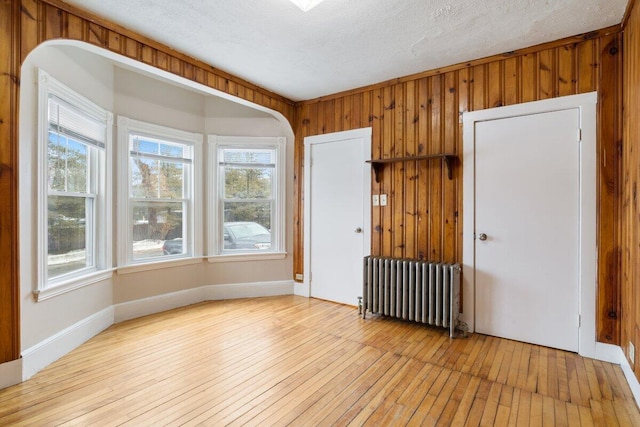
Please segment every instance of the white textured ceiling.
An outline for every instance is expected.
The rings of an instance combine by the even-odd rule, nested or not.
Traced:
[[[326,0],[308,12],[303,12],[286,0],[66,0],[70,4],[88,10],[200,60],[293,100],[310,99],[444,66],[501,53],[590,31],[621,23],[628,0]]]

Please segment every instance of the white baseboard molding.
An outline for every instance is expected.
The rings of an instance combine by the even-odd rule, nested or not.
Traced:
[[[213,285],[209,285],[183,291],[175,292],[114,305],[116,323],[135,318],[165,311],[205,301],[272,296],[285,295],[291,295],[294,291],[294,281],[282,281]]]
[[[294,282],[289,280],[283,281],[264,282],[237,284],[221,285],[211,285],[205,287],[205,300],[210,301],[232,299],[261,297],[285,295],[292,295],[294,292]]]
[[[26,380],[50,364],[79,346],[94,336],[106,329],[114,323],[114,312],[113,305],[74,324],[26,350],[22,352],[22,381]]]
[[[204,291],[203,287],[191,289],[164,294],[114,305],[115,323],[165,311],[181,307],[198,303],[204,301]]]
[[[22,358],[15,360],[3,363],[0,364],[0,389],[6,388],[19,383],[23,381],[22,376],[23,366],[22,368],[23,362]]]
[[[636,405],[640,407],[640,383],[634,373],[621,347],[615,345],[600,343],[596,343],[596,359],[606,361],[617,364],[619,364],[624,374],[628,384],[635,399]]]
[[[301,283],[297,282],[295,282],[294,287],[294,294],[300,296],[306,297],[309,298],[310,296],[310,288],[309,283],[305,282]]]

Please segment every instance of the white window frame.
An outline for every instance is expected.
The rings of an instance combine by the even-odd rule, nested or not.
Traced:
[[[127,273],[201,262],[202,258],[202,173],[202,155],[203,135],[141,121],[122,116],[118,116],[118,212],[118,274]],[[178,255],[168,255],[139,260],[133,260],[132,207],[130,192],[131,175],[129,137],[131,133],[139,134],[180,143],[191,148],[190,182],[184,184],[189,194],[185,197],[188,211],[184,218],[186,225],[185,229],[187,244],[185,253]]]
[[[33,292],[37,302],[110,278],[113,274],[111,237],[112,233],[111,208],[112,204],[111,187],[113,114],[99,106],[55,79],[42,69],[38,69],[38,130],[37,134],[38,178],[37,244],[38,248],[38,266],[37,281]],[[104,148],[90,147],[91,152],[89,171],[91,186],[95,189],[93,217],[88,219],[91,225],[94,266],[50,279],[48,273],[48,137],[49,129],[48,105],[49,96],[54,96],[73,109],[106,126],[105,133]]]
[[[247,261],[260,260],[283,259],[287,256],[285,246],[286,202],[286,137],[253,137],[208,135],[208,207],[208,258],[209,262]],[[222,148],[257,149],[274,149],[276,153],[276,163],[274,172],[275,188],[275,210],[272,214],[272,235],[271,250],[262,252],[252,251],[233,253],[223,252],[221,248],[223,239],[223,221],[218,221],[224,218],[221,201],[222,182],[218,160],[218,151]]]

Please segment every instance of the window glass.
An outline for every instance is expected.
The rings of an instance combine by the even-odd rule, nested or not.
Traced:
[[[119,136],[128,143],[121,153],[123,164],[128,166],[128,170],[121,172],[120,176],[129,176],[129,181],[121,183],[122,195],[121,215],[126,217],[121,234],[122,246],[120,253],[120,265],[138,264],[184,257],[192,257],[201,252],[195,234],[198,214],[194,195],[199,184],[196,180],[197,173],[195,169],[198,160],[195,154],[200,148],[202,136],[122,117],[119,120]]]
[[[281,252],[283,239],[283,181],[284,173],[279,170],[283,163],[284,138],[220,137],[210,136],[211,161],[218,167],[213,171],[216,177],[212,179],[212,191],[214,195],[210,213],[211,229],[215,234],[211,239],[210,254],[215,255],[236,255]]]
[[[44,70],[39,70],[39,160],[41,167],[39,174],[39,220],[41,224],[38,235],[40,249],[38,290],[42,291],[49,286],[57,286],[80,280],[88,274],[111,268],[110,246],[107,237],[111,229],[108,201],[107,166],[108,151],[111,133],[108,126],[111,122],[111,114],[52,78]]]
[[[187,210],[187,171],[191,165],[190,148],[179,142],[164,140],[160,138],[143,135],[132,132],[130,136],[131,197],[133,234],[132,243],[133,262],[149,258],[185,254],[188,240],[184,233]],[[172,241],[171,250],[166,249],[165,241]]]
[[[224,238],[223,251],[269,251],[271,247],[271,227],[274,204],[274,177],[276,149],[242,148],[220,148],[220,168],[223,179],[222,203]]]
[[[50,279],[78,270],[93,266],[92,249],[86,244],[91,241],[90,236],[91,231],[89,218],[93,210],[93,200],[82,197],[56,196],[48,196],[48,258],[47,263],[48,275]]]

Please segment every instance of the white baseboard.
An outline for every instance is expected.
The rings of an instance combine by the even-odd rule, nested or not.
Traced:
[[[635,399],[637,405],[640,407],[640,383],[634,373],[624,353],[623,349],[619,346],[601,343],[596,343],[596,359],[606,361],[613,363],[619,364],[624,374],[628,384]]]
[[[305,280],[306,281],[302,283],[296,282],[294,285],[294,294],[300,296],[306,297],[309,298],[310,296],[310,288],[309,283]]]
[[[15,360],[0,364],[0,389],[6,388],[19,383],[23,381],[22,380],[23,361],[24,360],[20,359]]]
[[[294,292],[294,281],[275,281],[273,282],[263,282],[225,285],[211,285],[205,287],[205,300],[210,301],[231,299],[260,297],[286,295],[292,295]]]
[[[195,304],[204,301],[204,288],[200,287],[186,290],[159,295],[114,305],[115,323],[165,311],[180,307]]]
[[[68,353],[107,328],[114,323],[114,312],[113,305],[76,323],[28,349],[22,352],[22,381],[27,380],[36,373],[64,355]]]
[[[205,301],[272,296],[294,294],[294,281],[275,281],[271,282],[244,283],[217,285],[209,285],[198,288],[165,294],[114,305],[116,323],[135,318]]]

